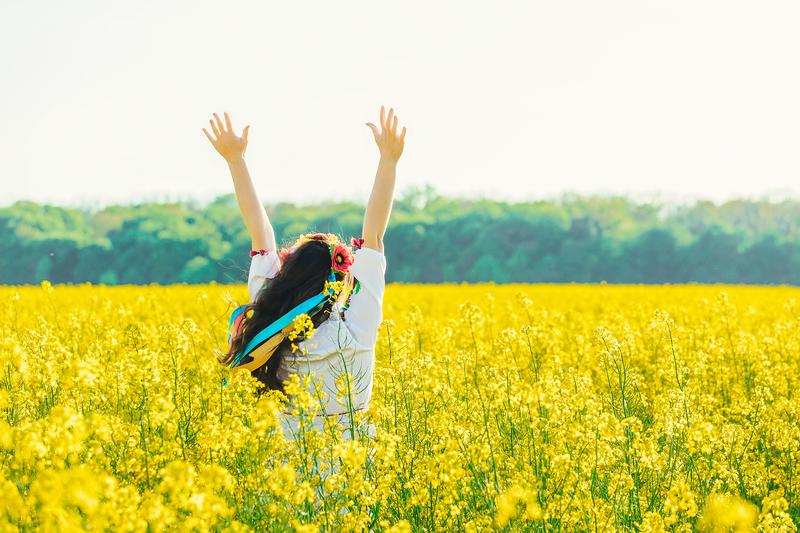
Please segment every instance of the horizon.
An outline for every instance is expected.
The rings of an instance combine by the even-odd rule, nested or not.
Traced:
[[[398,188],[432,184],[442,193],[518,201],[564,194],[662,195],[713,200],[781,194],[797,197],[800,177],[800,65],[791,51],[800,49],[800,4],[785,1],[762,5],[682,0],[663,5],[623,2],[607,6],[588,2],[498,4],[489,9],[476,4],[408,2],[402,9],[360,1],[345,5],[270,5],[241,0],[228,3],[222,11],[212,2],[141,3],[134,12],[125,4],[85,0],[66,5],[8,2],[0,6],[0,65],[6,74],[5,126],[0,133],[0,143],[9,155],[0,168],[0,199],[5,205],[21,198],[55,205],[135,203],[154,198],[214,197],[231,191],[225,165],[200,133],[213,111],[230,111],[237,129],[252,125],[247,157],[262,201],[320,202],[326,199],[364,198],[374,175],[377,155],[366,121],[376,121],[379,105],[393,106],[408,129],[405,152],[398,168]]]
[[[416,186],[397,189],[395,199],[401,199],[406,195],[428,191],[434,196],[456,201],[469,202],[483,201],[512,204],[520,204],[542,202],[557,204],[570,202],[575,199],[623,199],[635,205],[655,205],[663,207],[690,207],[703,203],[710,203],[716,206],[739,202],[778,204],[786,202],[800,202],[800,195],[791,191],[770,191],[761,195],[743,196],[733,196],[726,198],[716,198],[697,196],[683,196],[655,191],[631,194],[619,193],[611,191],[565,191],[547,196],[516,198],[506,198],[499,196],[489,196],[474,194],[459,194],[445,193],[435,189]],[[167,196],[146,198],[128,201],[99,201],[49,202],[26,198],[22,198],[0,204],[0,209],[8,208],[20,202],[31,202],[38,205],[92,211],[99,211],[113,207],[133,207],[141,205],[186,205],[204,208],[220,198],[229,197],[236,198],[232,190],[206,197],[194,196]],[[267,206],[289,204],[299,207],[311,207],[327,203],[360,203],[363,198],[352,196],[343,196],[335,198],[310,200],[276,199],[261,202]]]

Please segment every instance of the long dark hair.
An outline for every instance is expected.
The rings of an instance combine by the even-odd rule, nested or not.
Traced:
[[[224,364],[230,364],[237,353],[241,351],[257,333],[303,301],[323,291],[331,270],[332,262],[330,247],[322,236],[314,236],[304,242],[286,256],[279,272],[275,277],[267,281],[258,294],[254,302],[248,305],[240,334],[232,340],[231,349],[221,360]],[[290,349],[292,342],[296,343],[303,338],[292,341],[285,337],[266,364],[251,372],[251,375],[263,383],[266,388],[283,391],[283,384],[276,375],[285,352]],[[331,313],[333,302],[327,300],[321,310],[311,318],[315,328],[327,319]],[[343,280],[343,274],[336,272],[337,281]]]

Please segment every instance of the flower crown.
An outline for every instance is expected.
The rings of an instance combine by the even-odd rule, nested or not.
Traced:
[[[312,240],[322,241],[328,244],[331,257],[331,269],[323,291],[328,294],[329,299],[334,302],[343,292],[347,293],[344,303],[341,309],[343,319],[345,311],[349,308],[350,296],[360,291],[360,282],[355,278],[348,291],[344,280],[338,281],[335,274],[347,274],[354,262],[355,257],[351,248],[339,240],[337,235],[330,233],[307,233],[299,236],[291,247],[281,249],[279,253],[280,260],[283,264],[287,257],[301,245]],[[363,238],[351,238],[351,246],[356,249],[361,249],[363,242]]]
[[[348,272],[354,261],[354,255],[350,248],[339,240],[335,234],[327,233],[308,233],[300,236],[291,247],[281,249],[279,253],[281,262],[285,262],[288,255],[295,251],[298,247],[306,242],[313,240],[323,241],[328,244],[331,256],[331,267],[332,271],[344,274]],[[360,240],[353,239],[352,243],[360,248]]]

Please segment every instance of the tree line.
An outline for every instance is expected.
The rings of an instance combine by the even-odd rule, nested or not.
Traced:
[[[547,282],[800,284],[800,202],[791,200],[780,202],[741,200],[717,204],[705,201],[684,205],[635,202],[627,198],[566,196],[556,200],[511,203],[493,200],[471,200],[443,197],[428,188],[411,190],[397,199],[385,239],[389,282]],[[246,280],[250,242],[232,195],[225,195],[207,204],[177,203],[151,203],[109,206],[101,209],[69,208],[21,201],[0,210],[0,284],[73,283],[117,284],[232,283]],[[351,201],[316,205],[274,204],[267,207],[279,238],[289,244],[297,234],[308,231],[334,232],[346,238],[359,235],[364,206]]]

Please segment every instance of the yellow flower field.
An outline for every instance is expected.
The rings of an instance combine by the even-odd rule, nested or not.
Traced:
[[[248,373],[230,372],[215,361],[214,349],[224,348],[230,300],[244,300],[244,286],[55,287],[44,286],[0,289],[0,531],[32,530],[157,531],[165,530],[302,531],[796,531],[800,509],[800,290],[786,288],[559,286],[390,286],[387,291],[371,411],[353,414],[356,430],[373,421],[378,432],[374,440],[355,430],[346,441],[332,428],[288,441],[279,433],[280,394],[257,395]],[[316,399],[302,396],[302,382],[288,388],[298,399],[292,408],[303,419],[314,415]]]

